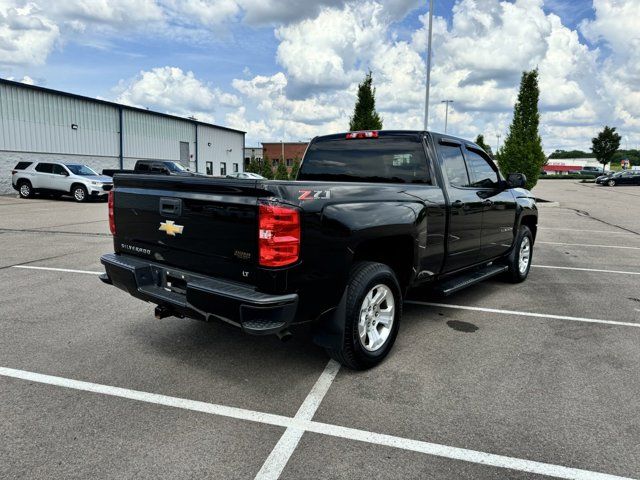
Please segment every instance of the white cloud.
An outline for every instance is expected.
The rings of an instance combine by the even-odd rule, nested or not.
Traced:
[[[35,80],[27,75],[26,75],[21,78],[21,79],[10,76],[11,77],[7,77],[7,80],[14,81],[22,83],[29,85],[35,85],[37,84],[36,80]]]
[[[116,102],[139,107],[166,112],[181,116],[193,116],[203,121],[214,121],[213,113],[221,107],[238,107],[240,102],[237,96],[212,87],[197,79],[192,72],[183,72],[180,68],[167,66],[153,69],[149,71],[141,71],[134,79],[127,81],[121,81],[116,90]]]
[[[0,65],[14,65],[23,66],[44,64],[48,56],[55,47],[59,40],[60,32],[58,26],[49,19],[35,4],[0,0]]]

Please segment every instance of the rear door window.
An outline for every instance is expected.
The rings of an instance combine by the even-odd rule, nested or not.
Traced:
[[[36,165],[35,170],[41,173],[53,173],[53,164],[47,163],[38,163],[40,164]]]
[[[460,146],[456,145],[445,144],[438,147],[443,163],[443,169],[447,177],[449,184],[456,187],[470,187],[470,182],[469,177],[465,162]]]
[[[331,139],[317,141],[310,146],[303,160],[298,180],[312,180],[365,182],[382,183],[415,183],[430,184],[430,178],[427,160],[421,140],[417,138],[386,137],[362,139]]]

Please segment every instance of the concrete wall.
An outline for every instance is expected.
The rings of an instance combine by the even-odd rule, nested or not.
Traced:
[[[119,168],[119,161],[118,157],[99,157],[79,155],[51,154],[20,152],[14,152],[0,151],[0,194],[11,194],[16,192],[11,185],[11,171],[19,161],[57,161],[67,163],[77,163],[86,164],[99,173],[106,168]]]

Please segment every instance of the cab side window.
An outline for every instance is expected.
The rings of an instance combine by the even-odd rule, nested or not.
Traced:
[[[463,155],[460,146],[443,144],[439,146],[440,153],[442,158],[445,173],[450,185],[458,187],[468,187],[470,183],[468,174]]]
[[[149,169],[149,165],[145,163],[138,163],[135,168],[136,170],[143,171],[148,171]]]
[[[492,164],[491,160],[483,156],[474,150],[466,149],[465,155],[470,176],[471,176],[471,186],[478,188],[491,188],[495,187],[498,181],[498,175]]]

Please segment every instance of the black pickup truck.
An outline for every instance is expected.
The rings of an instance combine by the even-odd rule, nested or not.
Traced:
[[[159,160],[138,160],[134,166],[134,170],[108,169],[102,169],[102,175],[112,177],[116,174],[126,173],[131,174],[156,174],[173,175],[194,176],[198,176],[202,175],[192,172],[178,163],[173,161]]]
[[[379,363],[390,350],[398,333],[404,297],[410,287],[429,283],[445,295],[500,273],[511,282],[522,282],[528,275],[537,228],[537,205],[531,193],[523,189],[525,178],[519,173],[503,179],[491,159],[477,145],[459,138],[422,131],[365,131],[322,136],[312,140],[303,159],[297,181],[246,180],[150,175],[116,175],[109,200],[109,217],[115,251],[100,258],[107,272],[100,279],[156,306],[155,315],[226,321],[249,333],[288,336],[291,325],[313,321],[314,341],[344,365],[359,370]]]

